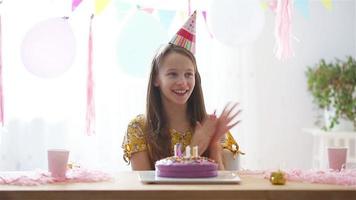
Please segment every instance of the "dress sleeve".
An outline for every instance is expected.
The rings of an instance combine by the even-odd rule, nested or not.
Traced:
[[[137,152],[144,151],[147,149],[146,143],[144,135],[144,117],[143,115],[139,115],[129,123],[127,129],[126,134],[125,134],[122,146],[123,150],[123,158],[129,165],[131,157],[132,154]]]
[[[232,152],[235,158],[238,154],[243,154],[244,156],[244,153],[240,151],[239,145],[237,143],[230,132],[227,132],[225,136],[221,142],[221,144],[224,150],[225,149],[226,149]]]

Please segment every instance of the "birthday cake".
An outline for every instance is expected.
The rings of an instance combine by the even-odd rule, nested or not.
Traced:
[[[218,164],[213,160],[206,157],[202,157],[197,155],[197,150],[193,151],[193,156],[190,155],[190,149],[186,147],[186,155],[184,156],[179,153],[177,155],[176,150],[174,156],[169,157],[159,160],[155,164],[156,176],[160,177],[181,178],[201,178],[214,177],[218,175]]]
[[[218,166],[216,162],[212,160],[205,157],[193,157],[189,158],[179,157],[171,156],[173,157],[168,157],[157,161],[155,165],[156,169],[156,175],[159,177],[183,178],[200,178],[213,177],[217,176],[217,172]]]

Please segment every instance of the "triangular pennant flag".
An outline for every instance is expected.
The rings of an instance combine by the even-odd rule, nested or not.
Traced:
[[[321,1],[323,5],[327,10],[331,10],[332,8],[332,0],[323,0]]]
[[[308,0],[295,0],[294,3],[294,5],[297,11],[298,10],[304,17],[308,17],[309,15],[309,9]]]
[[[72,13],[82,1],[83,0],[72,0]]]
[[[167,30],[168,30],[171,25],[172,22],[176,14],[176,12],[174,11],[163,10],[159,10],[158,13],[160,21],[163,27]]]
[[[95,0],[95,15],[99,15],[108,5],[110,1],[111,0]]]

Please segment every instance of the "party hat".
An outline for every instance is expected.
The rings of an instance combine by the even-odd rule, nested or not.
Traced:
[[[192,53],[195,54],[195,39],[196,19],[196,11],[194,11],[194,12],[189,18],[183,26],[174,36],[171,40],[170,43],[184,48],[188,50]]]

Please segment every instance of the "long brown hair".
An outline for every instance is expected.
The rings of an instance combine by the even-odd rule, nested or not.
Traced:
[[[188,114],[191,126],[194,127],[197,121],[201,122],[206,115],[206,112],[203,95],[201,84],[201,78],[197,68],[196,60],[193,54],[189,51],[181,47],[171,44],[167,44],[159,49],[152,61],[147,93],[146,110],[146,119],[145,123],[146,127],[146,139],[148,146],[148,150],[151,161],[152,168],[154,168],[154,164],[156,161],[165,157],[171,156],[172,149],[171,144],[171,137],[169,131],[169,127],[167,127],[167,122],[161,99],[161,94],[159,88],[154,85],[160,67],[165,57],[170,53],[174,52],[188,57],[193,62],[195,70],[195,86],[191,95],[188,100]]]

